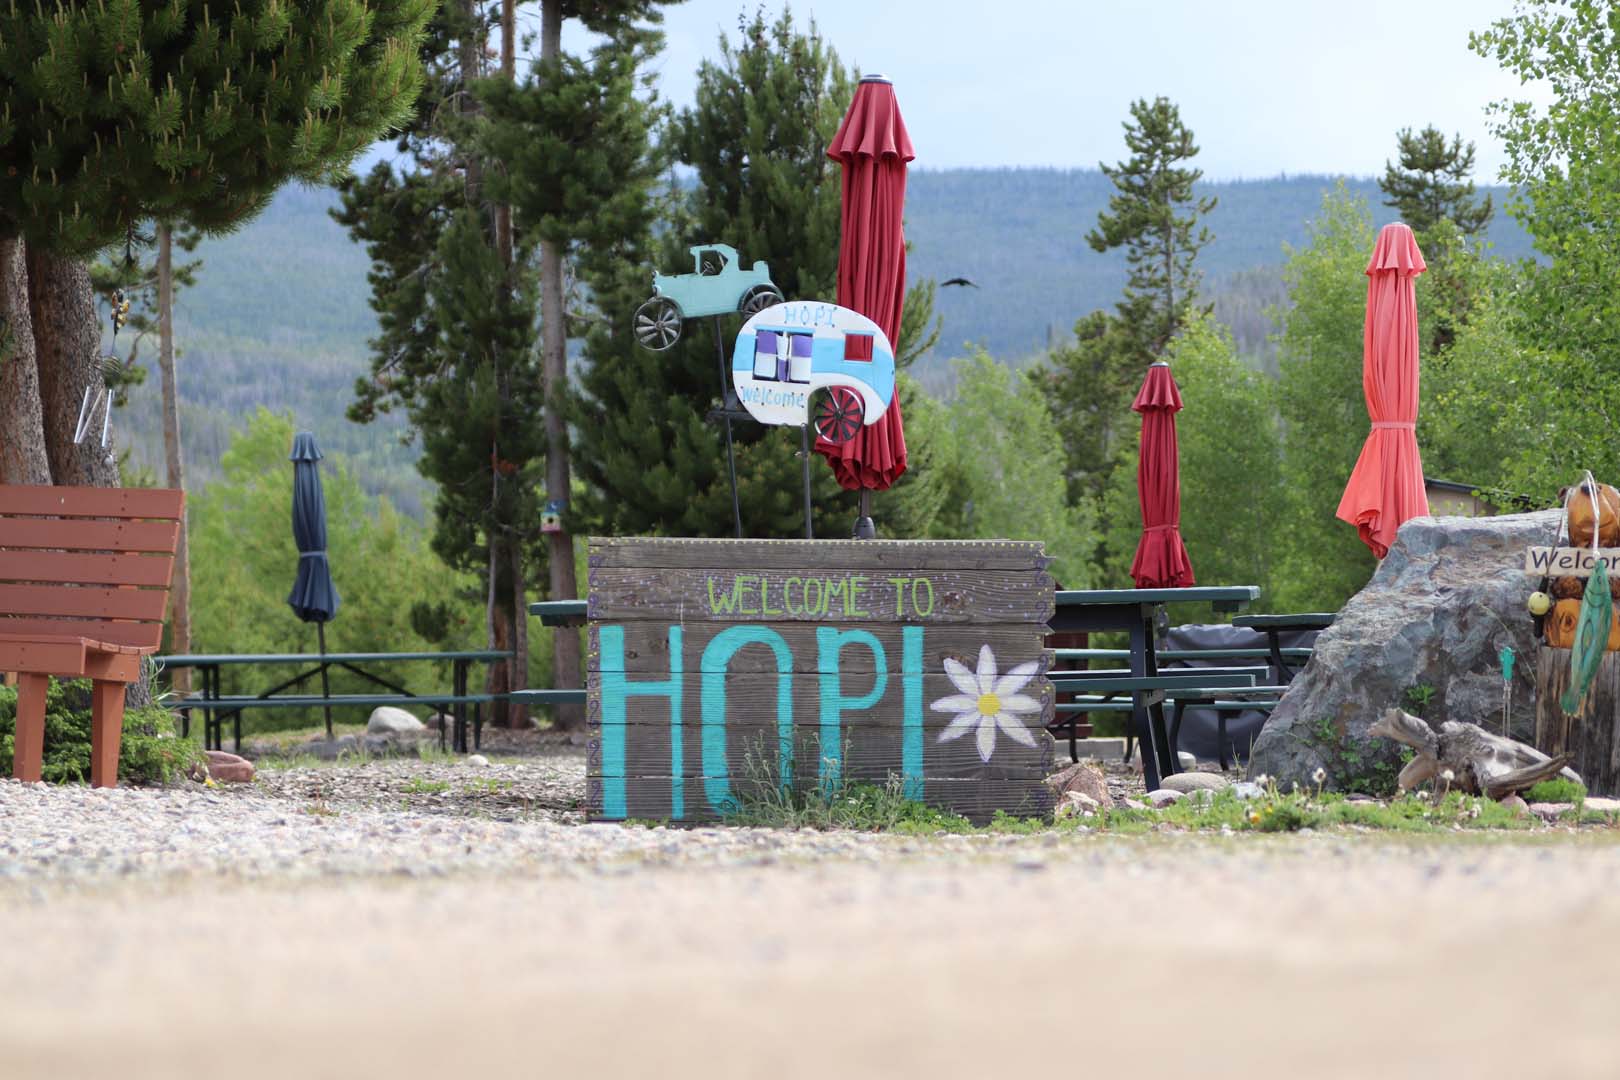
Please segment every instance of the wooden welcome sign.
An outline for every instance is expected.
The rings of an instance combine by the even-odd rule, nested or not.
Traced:
[[[838,793],[846,785],[899,783],[905,795],[983,822],[997,811],[1042,816],[1053,806],[1044,778],[1050,770],[1054,744],[1045,730],[1055,707],[1043,637],[1054,608],[1054,587],[1040,543],[999,541],[922,542],[591,539],[589,556],[588,747],[589,814],[593,820],[649,819],[699,823],[724,818],[751,798],[779,792]]]

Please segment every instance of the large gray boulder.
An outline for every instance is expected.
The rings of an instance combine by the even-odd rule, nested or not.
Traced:
[[[1378,793],[1391,790],[1400,765],[1399,748],[1387,740],[1367,737],[1366,731],[1382,709],[1394,706],[1419,713],[1419,701],[1428,696],[1421,715],[1432,722],[1465,721],[1500,730],[1503,690],[1498,653],[1507,644],[1517,653],[1512,692],[1511,734],[1528,740],[1534,728],[1536,643],[1526,603],[1538,580],[1523,572],[1525,548],[1554,543],[1560,518],[1557,510],[1486,518],[1424,517],[1407,521],[1369,583],[1344,606],[1333,626],[1318,637],[1312,658],[1280,700],[1253,747],[1249,774],[1275,777],[1285,790],[1294,782],[1314,788],[1313,773],[1321,767],[1329,789]]]

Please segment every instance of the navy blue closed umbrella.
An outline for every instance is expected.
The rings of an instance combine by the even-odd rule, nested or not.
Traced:
[[[320,650],[323,697],[329,697],[325,653],[324,624],[336,616],[341,600],[333,583],[326,552],[327,534],[324,492],[318,464],[322,457],[312,433],[302,432],[296,434],[290,458],[294,465],[292,512],[293,535],[299,551],[299,560],[294,584],[287,601],[300,621],[316,623]],[[333,735],[330,709],[328,705],[324,711],[328,739]]]

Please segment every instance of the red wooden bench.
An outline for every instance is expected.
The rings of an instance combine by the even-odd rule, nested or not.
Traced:
[[[46,695],[50,677],[93,679],[92,785],[116,787],[126,684],[139,680],[141,658],[159,647],[184,503],[183,492],[172,490],[28,486],[0,486],[0,670],[19,674],[13,776],[37,782],[41,776]]]

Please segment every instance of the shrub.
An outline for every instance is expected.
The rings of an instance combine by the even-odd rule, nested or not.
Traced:
[[[1525,791],[1523,796],[1527,802],[1572,803],[1580,804],[1584,802],[1587,792],[1583,784],[1563,777],[1555,777],[1538,783]]]
[[[173,715],[159,705],[126,710],[120,749],[119,781],[128,784],[150,784],[167,782],[204,757],[196,740],[177,736]],[[91,681],[52,680],[47,694],[42,779],[54,783],[86,782],[91,772]],[[13,766],[17,689],[0,686],[0,775],[10,775]]]

